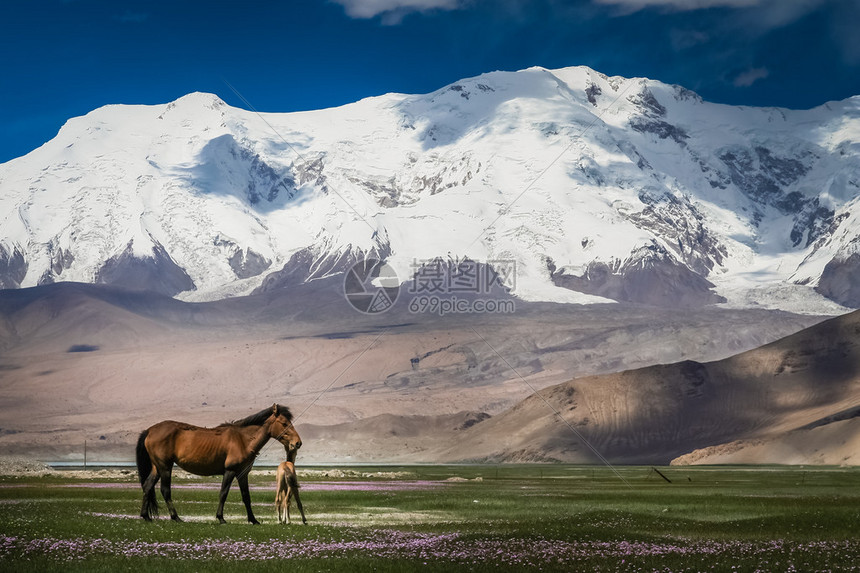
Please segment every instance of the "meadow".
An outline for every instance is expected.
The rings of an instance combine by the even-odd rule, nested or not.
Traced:
[[[107,473],[85,477],[0,477],[0,571],[135,571],[139,570],[324,571],[846,571],[860,570],[860,469],[829,467],[656,467],[671,483],[650,467],[603,467],[548,465],[465,466],[350,467],[335,471],[298,466],[308,524],[303,526],[294,505],[291,525],[278,525],[274,507],[274,476],[270,470],[251,473],[253,508],[262,525],[248,525],[237,487],[232,488],[225,511],[226,525],[215,524],[219,479],[175,477],[174,499],[183,524],[161,518],[148,524],[139,518],[140,490],[132,474]]]

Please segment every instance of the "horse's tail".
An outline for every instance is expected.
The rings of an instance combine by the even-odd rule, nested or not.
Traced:
[[[149,454],[145,446],[145,440],[148,434],[148,430],[144,430],[139,437],[136,448],[136,460],[140,483],[142,487],[151,473],[153,465]],[[158,506],[156,496],[155,487],[151,487],[147,493],[144,489],[144,511],[149,515],[158,515]]]

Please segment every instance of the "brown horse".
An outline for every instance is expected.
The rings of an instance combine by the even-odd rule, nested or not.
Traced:
[[[301,514],[303,524],[307,523],[299,495],[299,485],[297,480],[297,476],[293,462],[285,461],[279,464],[277,472],[277,488],[275,500],[279,523],[290,523],[290,499],[295,496],[296,503]]]
[[[141,516],[148,521],[157,511],[155,485],[161,479],[161,492],[173,520],[180,521],[171,499],[171,476],[174,463],[190,473],[207,476],[223,474],[219,504],[216,516],[220,523],[225,523],[222,511],[234,477],[238,481],[249,523],[258,524],[251,509],[248,475],[259,452],[269,439],[275,439],[285,446],[290,460],[294,461],[296,453],[302,442],[292,423],[292,415],[287,407],[275,405],[241,420],[222,424],[214,428],[204,428],[173,421],[164,421],[156,424],[141,433],[137,444],[136,455],[138,471],[143,493]]]

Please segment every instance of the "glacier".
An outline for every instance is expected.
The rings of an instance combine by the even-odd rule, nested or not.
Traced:
[[[577,303],[630,302],[657,306],[690,307],[713,304],[835,314],[860,306],[860,96],[806,110],[731,106],[706,102],[688,89],[643,78],[609,77],[585,67],[486,73],[422,95],[386,94],[336,108],[294,113],[262,113],[231,107],[213,94],[193,93],[165,105],[109,105],[68,121],[54,138],[29,154],[0,165],[0,288],[29,287],[63,280],[152,290],[190,301],[215,300],[332,276],[366,255],[385,259],[405,282],[418,262],[437,258],[516,262],[516,296],[526,300]]]

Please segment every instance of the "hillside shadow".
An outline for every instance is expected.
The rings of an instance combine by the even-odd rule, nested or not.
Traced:
[[[268,213],[303,204],[313,196],[314,186],[300,183],[296,180],[306,178],[315,174],[315,165],[319,161],[301,162],[298,176],[294,172],[295,166],[285,167],[264,158],[258,153],[236,141],[232,134],[225,134],[209,140],[192,161],[173,168],[172,174],[187,182],[195,189],[204,194],[239,198],[242,203],[258,213]]]

